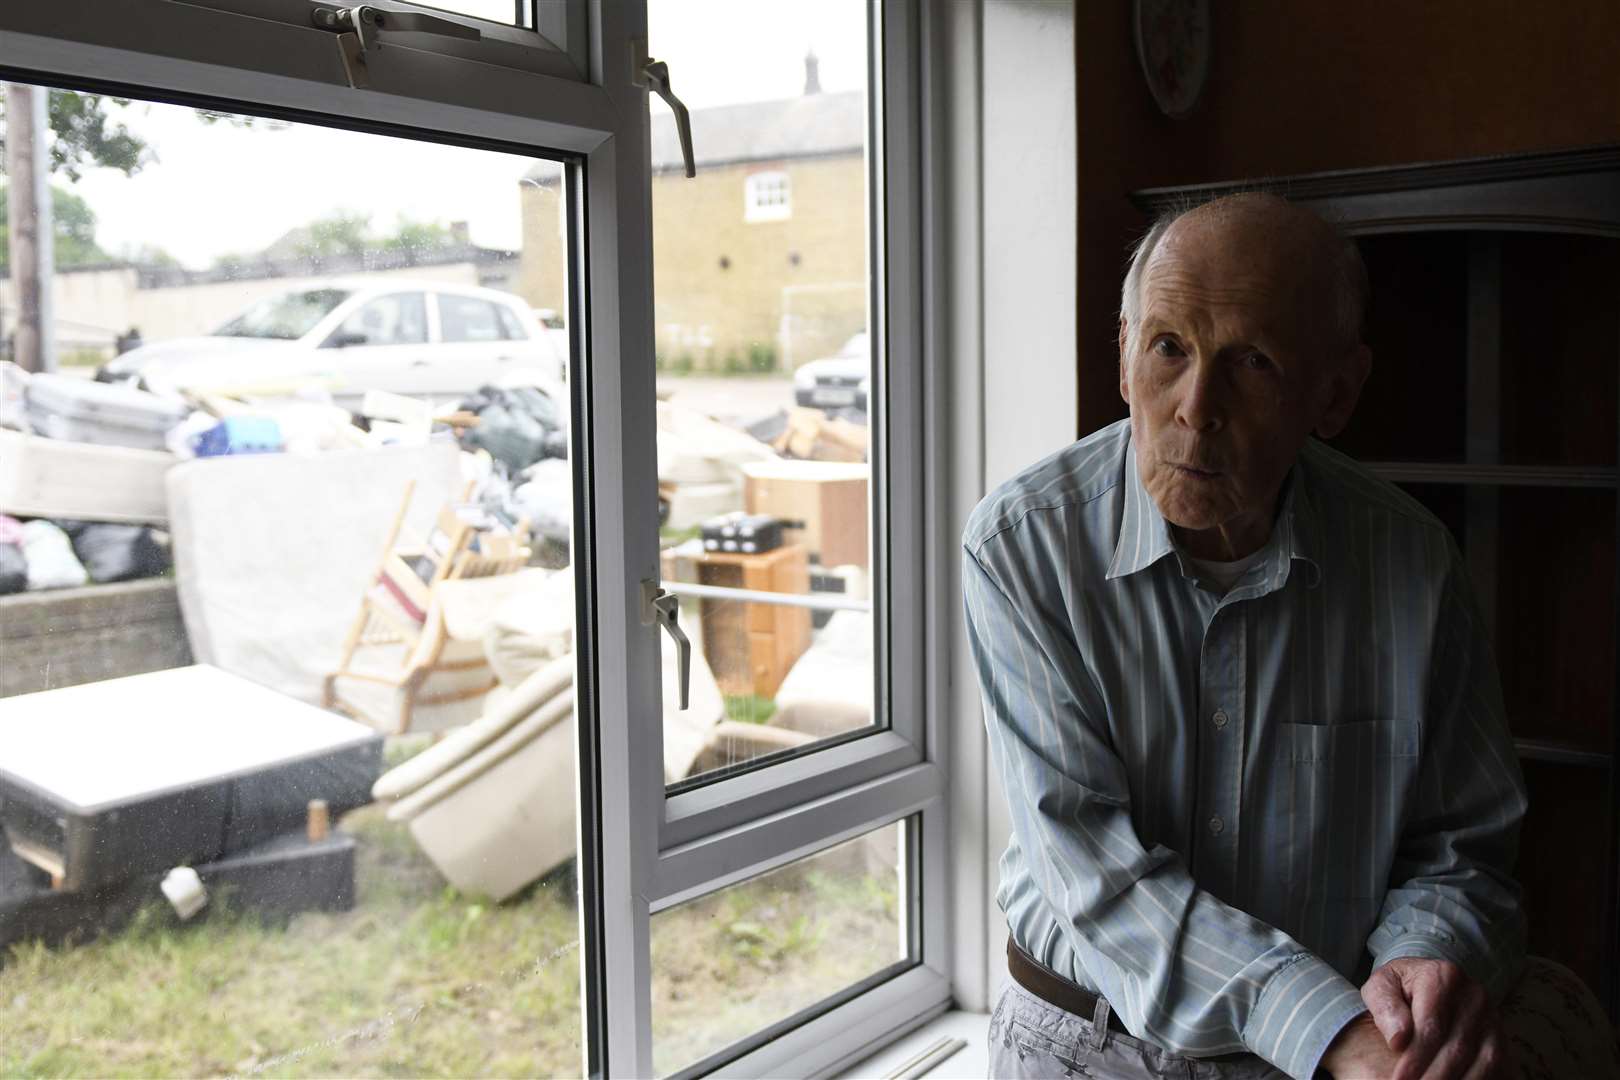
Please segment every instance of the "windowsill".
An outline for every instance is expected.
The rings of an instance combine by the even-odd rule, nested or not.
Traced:
[[[951,1010],[839,1075],[839,1080],[887,1077],[905,1063],[943,1038],[965,1040],[966,1045],[922,1075],[932,1080],[980,1080],[988,1075],[988,1047],[987,1042],[988,1014]]]

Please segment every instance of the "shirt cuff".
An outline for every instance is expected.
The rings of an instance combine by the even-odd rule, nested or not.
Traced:
[[[1389,941],[1382,950],[1375,955],[1373,965],[1374,970],[1397,958],[1418,958],[1448,961],[1470,971],[1464,953],[1449,936],[1414,931],[1400,934]]]
[[[1324,1052],[1350,1020],[1367,1011],[1356,986],[1315,955],[1304,952],[1270,975],[1241,1034],[1246,1047],[1297,1080],[1312,1080]]]

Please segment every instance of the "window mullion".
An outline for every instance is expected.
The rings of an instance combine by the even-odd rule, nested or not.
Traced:
[[[660,853],[647,895],[655,911],[765,871],[940,802],[945,786],[945,777],[939,768],[925,762],[815,801],[805,803]]]
[[[640,581],[658,579],[656,455],[651,440],[656,429],[652,349],[651,216],[645,91],[632,85],[629,42],[646,36],[643,4],[599,3],[593,12],[598,67],[619,119],[614,137],[587,156],[585,170],[585,233],[588,343],[582,415],[591,447],[589,543],[577,546],[595,561],[582,575],[593,600],[597,647],[595,780],[600,784],[600,926],[594,940],[600,964],[596,1000],[606,1012],[601,1052],[592,1070],[608,1076],[652,1076],[649,886],[655,869],[658,826],[663,807],[660,654],[657,628],[642,621]]]

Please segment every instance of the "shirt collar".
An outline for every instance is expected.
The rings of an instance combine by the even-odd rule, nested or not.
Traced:
[[[1285,585],[1295,559],[1304,562],[1308,571],[1307,586],[1313,588],[1321,582],[1321,567],[1318,557],[1320,541],[1317,518],[1301,464],[1297,459],[1284,480],[1282,506],[1260,562],[1266,570],[1262,593]],[[1141,481],[1133,441],[1128,440],[1124,464],[1125,495],[1119,537],[1106,579],[1110,580],[1140,572],[1176,550],[1167,523]],[[1184,576],[1191,569],[1183,565]]]

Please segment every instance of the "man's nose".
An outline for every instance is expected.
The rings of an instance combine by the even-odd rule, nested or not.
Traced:
[[[1226,407],[1224,387],[1216,365],[1201,361],[1188,366],[1183,377],[1184,381],[1176,413],[1177,423],[1197,433],[1212,433],[1224,427]]]

